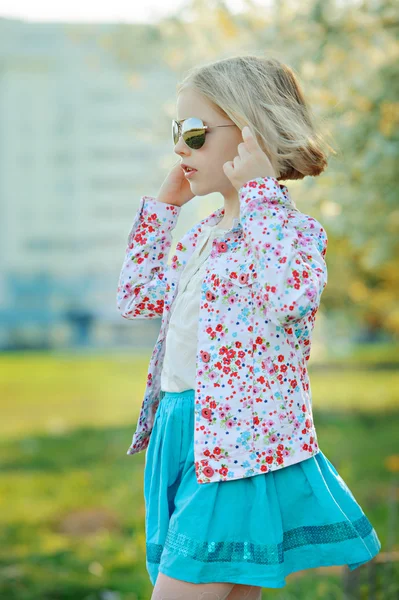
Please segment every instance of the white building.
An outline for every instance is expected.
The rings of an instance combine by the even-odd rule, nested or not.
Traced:
[[[167,173],[177,158],[173,151],[170,121],[174,114],[177,75],[160,60],[154,60],[154,48],[138,48],[137,67],[126,68],[109,49],[118,45],[117,25],[95,25],[42,24],[0,19],[0,253],[1,259],[0,288],[0,349],[27,339],[34,344],[44,339],[57,346],[71,343],[71,331],[64,315],[69,309],[77,309],[97,318],[89,343],[128,343],[151,345],[159,329],[160,320],[137,323],[122,319],[116,309],[116,289],[129,231],[141,194],[155,195]],[[174,241],[198,220],[217,207],[207,199],[197,198],[181,218],[175,231]],[[85,343],[85,330],[80,328],[79,343]],[[150,335],[142,336],[143,329]]]

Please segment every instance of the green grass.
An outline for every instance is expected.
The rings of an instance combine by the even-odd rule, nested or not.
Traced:
[[[19,356],[2,356],[0,388],[2,419],[0,498],[0,598],[7,600],[149,600],[152,588],[145,567],[145,547],[143,490],[144,452],[131,456],[126,455],[139,411],[144,390],[149,356],[76,357],[35,355]],[[393,475],[387,470],[386,458],[397,453],[398,409],[398,374],[382,369],[369,372],[357,371],[311,372],[314,415],[320,447],[341,474],[377,531],[383,547],[387,540],[388,514],[387,500]],[[341,575],[332,572],[328,577],[316,569],[303,572],[300,577],[288,576],[286,587],[281,590],[264,590],[263,595],[279,599],[342,599]]]
[[[344,357],[330,356],[328,361],[330,365],[337,364],[341,364],[358,365],[364,367],[376,365],[387,364],[399,365],[399,344],[394,342],[390,343],[378,342],[380,343],[366,344],[362,343],[354,346],[351,350],[350,356]]]

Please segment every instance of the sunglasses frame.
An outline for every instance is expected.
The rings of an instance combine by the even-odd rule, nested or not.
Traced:
[[[202,120],[196,117],[190,117],[180,121],[176,120],[172,120],[172,138],[175,145],[176,145],[181,137],[183,137],[183,140],[188,147],[193,150],[200,149],[205,144],[206,134],[207,130],[220,127],[226,127],[237,126],[234,124],[230,124],[214,126],[205,125]],[[200,146],[194,148],[189,145],[183,135],[195,130],[198,131],[202,131],[203,135],[202,142]],[[184,130],[184,123],[191,120],[199,121],[199,126],[193,127],[189,129]],[[177,141],[175,135],[176,127],[177,125]]]

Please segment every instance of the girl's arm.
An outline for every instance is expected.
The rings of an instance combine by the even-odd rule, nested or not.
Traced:
[[[325,258],[328,241],[326,232],[316,219],[292,208],[285,198],[278,184],[278,180],[273,177],[260,177],[246,182],[239,190],[241,222],[244,230],[245,242],[252,251],[253,258],[257,268],[258,280],[262,290],[264,300],[271,318],[281,325],[287,325],[301,320],[310,312],[317,311],[322,293],[327,283],[327,269]]]
[[[119,278],[117,292],[117,307],[123,317],[127,319],[161,317],[163,312],[165,289],[164,275],[168,267],[167,260],[172,241],[171,233],[176,225],[181,207],[163,202],[149,196],[143,196],[128,236],[126,253]]]

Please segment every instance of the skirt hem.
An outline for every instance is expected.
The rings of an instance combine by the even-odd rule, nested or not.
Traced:
[[[183,568],[187,571],[187,563],[183,566],[163,566],[158,569],[158,572],[173,578],[190,583],[196,584],[217,583],[229,583],[258,586],[264,588],[281,588],[287,585],[286,580],[267,579],[267,577],[248,577],[242,574],[232,572],[227,565],[223,576],[209,574],[206,576],[195,577],[197,576],[181,576]],[[323,567],[346,566],[352,571],[355,569],[368,563],[378,554],[379,550],[372,556],[364,557],[359,556],[357,562],[356,560],[352,563],[336,560],[322,560],[316,559],[312,561],[308,558],[304,560],[303,565],[298,565],[290,571],[286,573],[285,577],[297,572]],[[209,564],[206,569],[209,570]],[[155,585],[155,581],[151,582]]]

